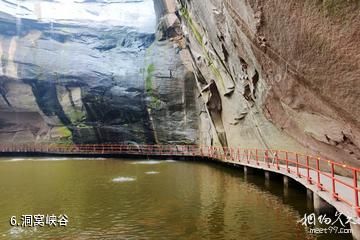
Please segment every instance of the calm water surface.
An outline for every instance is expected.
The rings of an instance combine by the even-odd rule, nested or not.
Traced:
[[[264,178],[258,175],[245,177],[240,169],[232,169],[214,164],[172,161],[144,161],[88,159],[22,159],[16,158],[8,159],[2,158],[0,164],[0,239],[195,239],[247,239],[251,240],[266,239],[300,239],[347,239],[349,235],[333,236],[311,236],[306,229],[297,222],[307,210],[306,195],[302,190],[291,188],[285,193],[281,181],[271,181],[270,185],[264,183]],[[11,227],[9,223],[10,217],[15,215],[19,221],[23,214],[53,214],[57,215],[65,214],[70,218],[67,227],[41,227],[31,228]]]

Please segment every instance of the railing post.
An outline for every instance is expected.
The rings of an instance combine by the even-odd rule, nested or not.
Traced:
[[[357,170],[355,169],[353,169],[353,180],[354,186],[355,208],[357,216],[360,216],[359,206],[358,189],[358,183]]]
[[[285,154],[286,168],[287,172],[290,173],[289,162],[288,156],[288,152],[286,150]]]
[[[265,152],[265,161],[267,165],[268,168],[270,168],[269,158],[268,153],[268,149],[266,149]]]
[[[317,177],[317,184],[318,188],[322,191],[323,189],[323,185],[321,183],[320,168],[320,159],[319,156],[316,160]]]
[[[278,151],[275,152],[276,156],[276,160],[277,170],[280,170],[279,163],[279,155]]]
[[[299,160],[297,152],[296,155],[296,172],[298,177],[299,177],[300,179],[301,175],[299,172]]]
[[[248,148],[246,151],[246,153],[247,163],[250,164],[250,159],[249,161],[250,156],[250,152]]]
[[[309,184],[312,184],[312,179],[310,175],[310,169],[309,160],[309,156],[306,156],[306,161],[307,175],[307,179]]]
[[[255,150],[255,156],[256,154],[255,158],[256,156],[256,163],[259,167],[258,154],[258,149]]]
[[[331,168],[332,184],[332,194],[335,200],[338,200],[338,194],[336,192],[335,177],[334,163],[332,161],[331,164]]]

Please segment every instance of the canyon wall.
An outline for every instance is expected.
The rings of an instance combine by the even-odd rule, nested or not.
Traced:
[[[260,148],[281,149],[317,155],[330,159],[358,166],[360,157],[360,39],[360,20],[359,1],[311,0],[268,1],[262,0],[210,0],[206,1],[180,0],[178,6],[178,12],[181,16],[183,33],[192,60],[199,93],[202,97],[198,100],[201,106],[200,143],[205,145],[240,146],[246,148]]]
[[[0,28],[0,143],[15,143],[45,142],[58,143],[104,143],[109,142],[199,144],[203,145],[238,146],[245,148],[280,149],[316,155],[357,166],[360,158],[360,130],[359,116],[360,70],[359,1],[311,0],[270,1],[258,0],[209,0],[205,1],[185,0],[145,0],[141,1],[98,1],[86,3],[75,3],[95,7],[87,10],[90,19],[101,16],[97,4],[113,9],[119,7],[119,14],[129,14],[128,18],[120,17],[124,22],[116,23],[115,19],[97,22],[90,20],[70,18],[65,21],[44,19],[45,11],[37,5],[16,6],[16,1],[1,1]],[[139,11],[138,6],[143,6],[143,12]],[[57,1],[43,1],[49,4]]]
[[[57,1],[0,1],[0,143],[133,143],[152,144],[168,142],[185,143],[194,143],[197,139],[197,119],[194,94],[184,92],[185,86],[194,83],[179,55],[167,37],[156,38],[157,24],[165,13],[164,5],[154,5],[152,0],[136,1],[93,1],[61,3]],[[177,92],[172,89],[183,90]]]

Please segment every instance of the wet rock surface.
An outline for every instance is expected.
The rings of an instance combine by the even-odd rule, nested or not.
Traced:
[[[19,6],[14,3],[3,1],[0,19],[0,54],[1,58],[0,75],[0,142],[103,143],[108,142],[131,142],[152,144],[161,141],[195,142],[196,138],[195,130],[189,130],[190,138],[186,134],[174,135],[165,128],[158,140],[148,108],[150,108],[149,95],[146,90],[146,65],[147,53],[152,46],[156,45],[151,57],[152,64],[161,66],[168,60],[163,58],[167,51],[174,52],[172,59],[180,59],[180,55],[176,54],[171,43],[166,42],[158,46],[155,36],[155,23],[152,30],[137,28],[137,21],[142,22],[141,18],[134,19],[134,23],[128,23],[129,19],[124,23],[102,22],[93,22],[86,19],[51,20],[33,19],[37,12],[29,6],[23,6],[22,18],[18,18]],[[119,4],[131,10],[134,5],[145,6],[152,15],[148,20],[156,23],[153,1],[144,1],[125,2],[121,1],[114,3],[100,1],[99,6],[94,1],[84,3],[88,11],[100,11],[98,6],[106,9],[111,4]],[[168,124],[187,107],[181,106],[169,113],[153,117],[160,126],[162,122]],[[178,91],[169,87],[162,92],[164,103],[168,108],[169,102],[166,98],[177,101],[176,97],[167,95]],[[185,81],[185,71],[178,71],[175,78],[179,84]],[[160,77],[161,81],[156,84],[160,87],[167,85],[169,79]],[[157,69],[156,74],[163,75],[162,70]],[[28,114],[34,117],[24,119]]]
[[[182,0],[179,8],[188,36],[188,47],[192,57],[199,91],[202,95],[203,107],[200,128],[209,132],[201,135],[201,143],[206,144],[240,146],[247,148],[261,148],[284,149],[317,155],[358,166],[360,157],[359,92],[359,44],[358,30],[360,11],[358,1],[262,1],[258,0],[250,1],[223,0],[195,1]],[[208,87],[213,81],[216,85],[221,99],[216,102],[221,105],[221,112],[214,116],[213,104],[207,103],[212,90]],[[218,125],[222,121],[224,132]]]

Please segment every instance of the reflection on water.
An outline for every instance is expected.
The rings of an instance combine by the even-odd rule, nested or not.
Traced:
[[[71,161],[12,161],[5,159],[0,161],[0,238],[5,239],[170,239],[247,239],[251,240],[266,239],[315,239],[297,222],[306,211],[306,195],[294,189],[289,189],[285,198],[281,183],[270,182],[269,190],[264,186],[264,176],[248,176],[246,180],[239,169],[231,169],[211,164],[174,161],[156,161],[150,160],[136,161],[116,160],[94,161],[87,160]],[[9,226],[9,218],[14,215],[19,218],[24,214],[66,214],[70,219],[67,227],[18,228]],[[330,239],[325,236],[319,239]]]
[[[88,160],[86,161],[94,160],[98,161],[101,160],[105,160],[105,158],[75,158],[57,157],[50,157],[52,158],[44,157],[40,157],[38,158],[19,158],[1,159],[0,161],[3,162],[9,162],[26,161],[67,161],[84,160]]]

